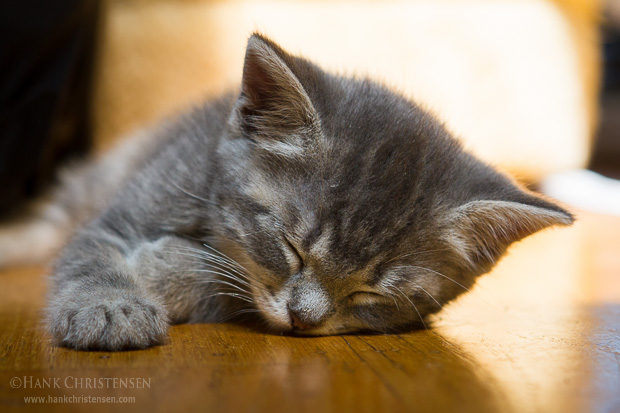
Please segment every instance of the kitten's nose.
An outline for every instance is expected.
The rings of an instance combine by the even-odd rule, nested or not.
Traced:
[[[291,327],[292,325],[293,329],[303,330],[311,328],[315,324],[313,324],[309,322],[302,321],[302,318],[301,320],[298,314],[297,314],[293,311],[289,309],[289,314],[291,322]]]
[[[307,278],[302,280],[292,289],[290,298],[287,304],[287,308],[291,327],[293,331],[306,331],[315,328],[320,325],[330,316],[331,312],[330,300],[322,286],[312,279]]]

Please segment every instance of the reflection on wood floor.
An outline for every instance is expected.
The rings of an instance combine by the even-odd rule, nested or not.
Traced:
[[[0,272],[0,410],[92,411],[120,409],[156,412],[173,410],[303,412],[457,411],[462,412],[620,412],[620,219],[583,213],[573,229],[550,230],[536,235],[513,247],[510,254],[470,292],[438,314],[433,329],[398,335],[302,338],[267,335],[236,325],[187,325],[171,327],[169,344],[148,350],[119,353],[73,351],[52,347],[41,327],[41,310],[45,296],[44,268],[24,268]],[[26,397],[43,397],[37,405]]]

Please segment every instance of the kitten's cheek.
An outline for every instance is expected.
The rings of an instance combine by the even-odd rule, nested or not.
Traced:
[[[272,324],[272,327],[281,330],[287,331],[291,329],[290,320],[285,300],[279,299],[275,296],[265,294],[256,297],[256,305],[261,314],[268,322]]]

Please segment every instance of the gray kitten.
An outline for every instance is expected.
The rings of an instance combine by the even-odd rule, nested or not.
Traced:
[[[123,170],[107,183],[103,177],[113,161],[95,166],[85,184],[107,204],[90,222],[76,232],[54,267],[48,314],[49,330],[58,344],[77,349],[118,350],[147,347],[164,342],[169,323],[217,322],[238,317],[257,316],[273,331],[315,335],[341,334],[360,331],[395,332],[422,326],[424,319],[470,287],[478,276],[489,271],[510,244],[550,225],[570,225],[574,220],[567,211],[518,186],[514,182],[468,154],[435,118],[413,103],[368,80],[351,79],[329,74],[302,58],[291,56],[267,38],[255,34],[248,41],[240,95],[220,97],[149,134],[147,139],[123,153]]]

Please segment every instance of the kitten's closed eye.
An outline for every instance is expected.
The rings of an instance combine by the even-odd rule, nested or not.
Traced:
[[[285,237],[284,239],[286,247],[286,252],[288,252],[289,264],[295,264],[292,265],[293,269],[293,273],[298,273],[303,269],[304,265],[304,261],[299,251],[289,239]]]
[[[299,251],[287,237],[282,237],[282,240],[278,242],[280,248],[286,259],[286,262],[288,266],[288,274],[289,276],[297,274],[303,270],[304,266],[304,260],[302,256]]]

